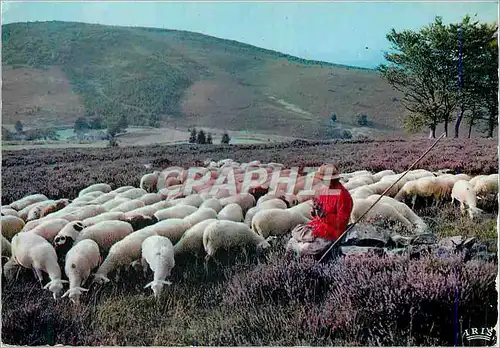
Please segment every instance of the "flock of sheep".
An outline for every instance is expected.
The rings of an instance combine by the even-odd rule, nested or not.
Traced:
[[[288,187],[293,171],[278,163],[262,163],[258,161],[239,163],[228,158],[217,162],[209,160],[195,171],[177,167],[146,174],[141,178],[140,187],[126,186],[113,189],[108,183],[98,183],[82,189],[76,198],[52,200],[42,194],[33,194],[1,207],[2,237],[2,257],[9,258],[3,267],[3,274],[10,281],[21,267],[31,268],[41,285],[44,271],[51,280],[42,287],[53,293],[54,300],[61,295],[76,303],[87,289],[82,287],[92,274],[93,281],[101,284],[109,281],[108,273],[131,266],[141,267],[145,273],[149,268],[154,272],[153,280],[146,285],[158,296],[175,266],[175,258],[188,253],[207,260],[220,249],[256,247],[258,251],[269,247],[270,238],[286,235],[297,225],[311,220],[312,199],[326,184],[312,173],[298,175]],[[471,177],[464,174],[453,175],[442,171],[435,172],[420,169],[411,171],[398,182],[366,216],[400,222],[412,232],[426,231],[427,225],[412,209],[418,199],[459,200],[463,211],[467,205],[471,216],[480,211],[475,204],[477,200],[498,192],[498,174]],[[389,170],[374,173],[365,170],[341,174],[341,181],[350,192],[354,201],[351,222],[357,220],[401,175]],[[252,171],[265,174],[257,184],[249,185],[245,178],[252,178]],[[69,283],[69,289],[63,293],[64,283]],[[62,269],[69,281],[62,279]]]

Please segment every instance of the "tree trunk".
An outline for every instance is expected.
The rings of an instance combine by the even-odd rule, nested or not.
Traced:
[[[495,123],[498,122],[498,114],[495,110],[489,109],[490,113],[488,121],[488,138],[492,138],[493,136],[493,132],[495,127]]]
[[[471,115],[471,119],[469,123],[468,136],[468,138],[471,138],[471,133],[473,125],[474,118]]]
[[[435,126],[431,126],[430,129],[429,139],[434,138],[435,138],[435,131],[436,127]]]
[[[463,115],[464,111],[462,106],[460,109],[460,112],[457,118],[457,120],[455,124],[455,132],[454,136],[455,138],[459,138],[459,130]],[[469,137],[470,139],[470,134]]]
[[[445,137],[448,137],[448,128],[449,118],[449,114],[446,114],[444,121],[444,127]]]

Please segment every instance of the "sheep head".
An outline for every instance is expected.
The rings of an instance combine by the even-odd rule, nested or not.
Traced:
[[[53,279],[47,283],[43,288],[43,289],[47,289],[51,292],[53,293],[53,297],[56,301],[58,295],[62,292],[64,282],[65,283],[69,283],[69,281],[65,280],[57,279]]]
[[[65,292],[62,296],[62,298],[66,297],[70,297],[69,298],[73,303],[78,304],[80,303],[80,297],[82,293],[82,292],[86,292],[89,290],[81,287],[74,287],[76,288],[71,288]]]
[[[144,288],[146,288],[151,287],[155,297],[158,297],[160,294],[162,290],[164,285],[169,285],[173,284],[169,281],[161,280],[155,280],[145,285]]]
[[[96,273],[94,274],[94,278],[92,282],[93,283],[102,284],[110,282],[110,279],[103,275],[98,273]]]

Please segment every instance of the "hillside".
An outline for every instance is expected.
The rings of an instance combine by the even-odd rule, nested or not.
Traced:
[[[357,126],[356,117],[357,113],[366,113],[371,123],[368,132],[391,133],[400,130],[399,118],[404,110],[397,102],[398,94],[373,71],[369,70],[301,59],[237,42],[189,32],[159,29],[109,26],[54,21],[6,24],[2,26],[3,112],[3,124],[10,125],[21,119],[27,126],[71,126],[79,116],[102,116],[108,123],[126,114],[130,124],[180,128],[192,126],[265,133],[296,137],[329,137],[327,127],[332,113],[336,114],[340,127],[350,129]]]

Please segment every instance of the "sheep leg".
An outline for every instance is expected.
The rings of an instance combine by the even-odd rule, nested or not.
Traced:
[[[245,257],[245,263],[248,264],[248,253],[246,247],[243,246],[242,249],[243,253]]]
[[[416,209],[415,208],[416,198],[417,200],[417,195],[413,195],[412,200],[412,210]]]
[[[43,276],[40,269],[34,268],[33,267],[33,271],[35,275],[35,277],[39,282],[43,290]]]
[[[147,276],[148,264],[145,258],[141,258],[141,263],[143,271],[144,277],[146,278]]]

